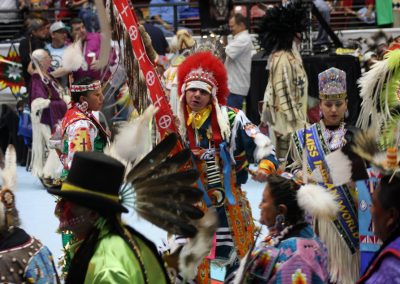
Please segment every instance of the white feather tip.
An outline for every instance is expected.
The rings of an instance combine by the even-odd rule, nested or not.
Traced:
[[[85,61],[85,59],[82,52],[81,45],[81,41],[79,40],[72,44],[67,47],[64,52],[62,59],[62,65],[64,69],[70,72],[75,71],[77,71],[82,66]]]
[[[274,146],[272,144],[270,139],[265,135],[261,133],[257,133],[255,136],[254,141],[256,145],[256,148],[254,154],[254,158],[258,161],[266,157],[271,154],[274,150]]]
[[[150,151],[152,143],[151,142],[151,130],[152,128],[151,121],[158,109],[152,105],[150,105],[143,114],[132,121],[126,124],[119,129],[119,132],[116,136],[112,146],[111,145],[110,153],[116,153],[118,158],[119,157],[127,161],[133,161],[137,160],[145,155]]]
[[[308,184],[303,186],[298,190],[297,195],[298,203],[300,207],[307,213],[314,217],[325,219],[330,219],[336,216],[338,212],[339,208],[334,194],[330,192],[325,188],[318,185],[312,184]]]
[[[17,177],[16,179],[17,172],[16,169],[16,152],[14,146],[10,144],[7,148],[5,155],[4,167],[1,171],[1,175],[3,182],[3,187],[6,188],[13,190],[15,189]]]
[[[340,149],[329,154],[325,157],[326,161],[332,181],[334,185],[338,186],[346,184],[351,181],[352,173],[352,164],[350,159]]]

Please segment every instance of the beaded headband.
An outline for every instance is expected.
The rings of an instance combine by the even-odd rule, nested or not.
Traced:
[[[71,88],[71,92],[81,92],[95,90],[99,89],[101,86],[101,82],[98,80],[88,85],[72,85]]]
[[[209,85],[205,88],[205,84],[198,84],[196,85],[201,85],[203,87],[200,89],[204,89],[215,96],[218,88],[218,83],[214,77],[213,73],[208,71],[203,70],[200,66],[200,68],[193,70],[187,75],[186,76],[184,80],[184,84],[185,86],[183,91],[184,91],[196,84],[194,82],[203,82]]]

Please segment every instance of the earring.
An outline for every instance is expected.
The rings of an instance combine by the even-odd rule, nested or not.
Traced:
[[[78,107],[82,112],[86,112],[88,108],[88,104],[87,101],[84,101],[78,105]]]
[[[346,109],[345,116],[344,116],[346,120],[349,116],[349,111],[347,110]]]
[[[282,214],[278,214],[275,219],[275,227],[280,233],[285,227],[285,216]]]
[[[322,110],[319,110],[319,116],[321,120],[323,117],[323,115]]]

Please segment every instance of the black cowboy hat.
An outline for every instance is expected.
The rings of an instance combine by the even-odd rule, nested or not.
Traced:
[[[104,154],[97,152],[77,152],[74,156],[69,174],[60,189],[47,189],[50,194],[56,195],[85,207],[92,209],[102,214],[110,214],[120,212],[128,212],[127,208],[121,205],[118,193],[123,182],[125,169],[124,165],[117,160]]]

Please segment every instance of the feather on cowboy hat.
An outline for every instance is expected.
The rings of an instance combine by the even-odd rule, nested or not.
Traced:
[[[119,196],[119,191],[124,179],[125,166],[117,160],[101,153],[95,152],[79,152],[75,154],[67,179],[62,184],[61,190],[53,189],[47,189],[50,194],[56,195],[78,204],[97,211],[101,214],[123,212],[129,212],[121,203]]]

